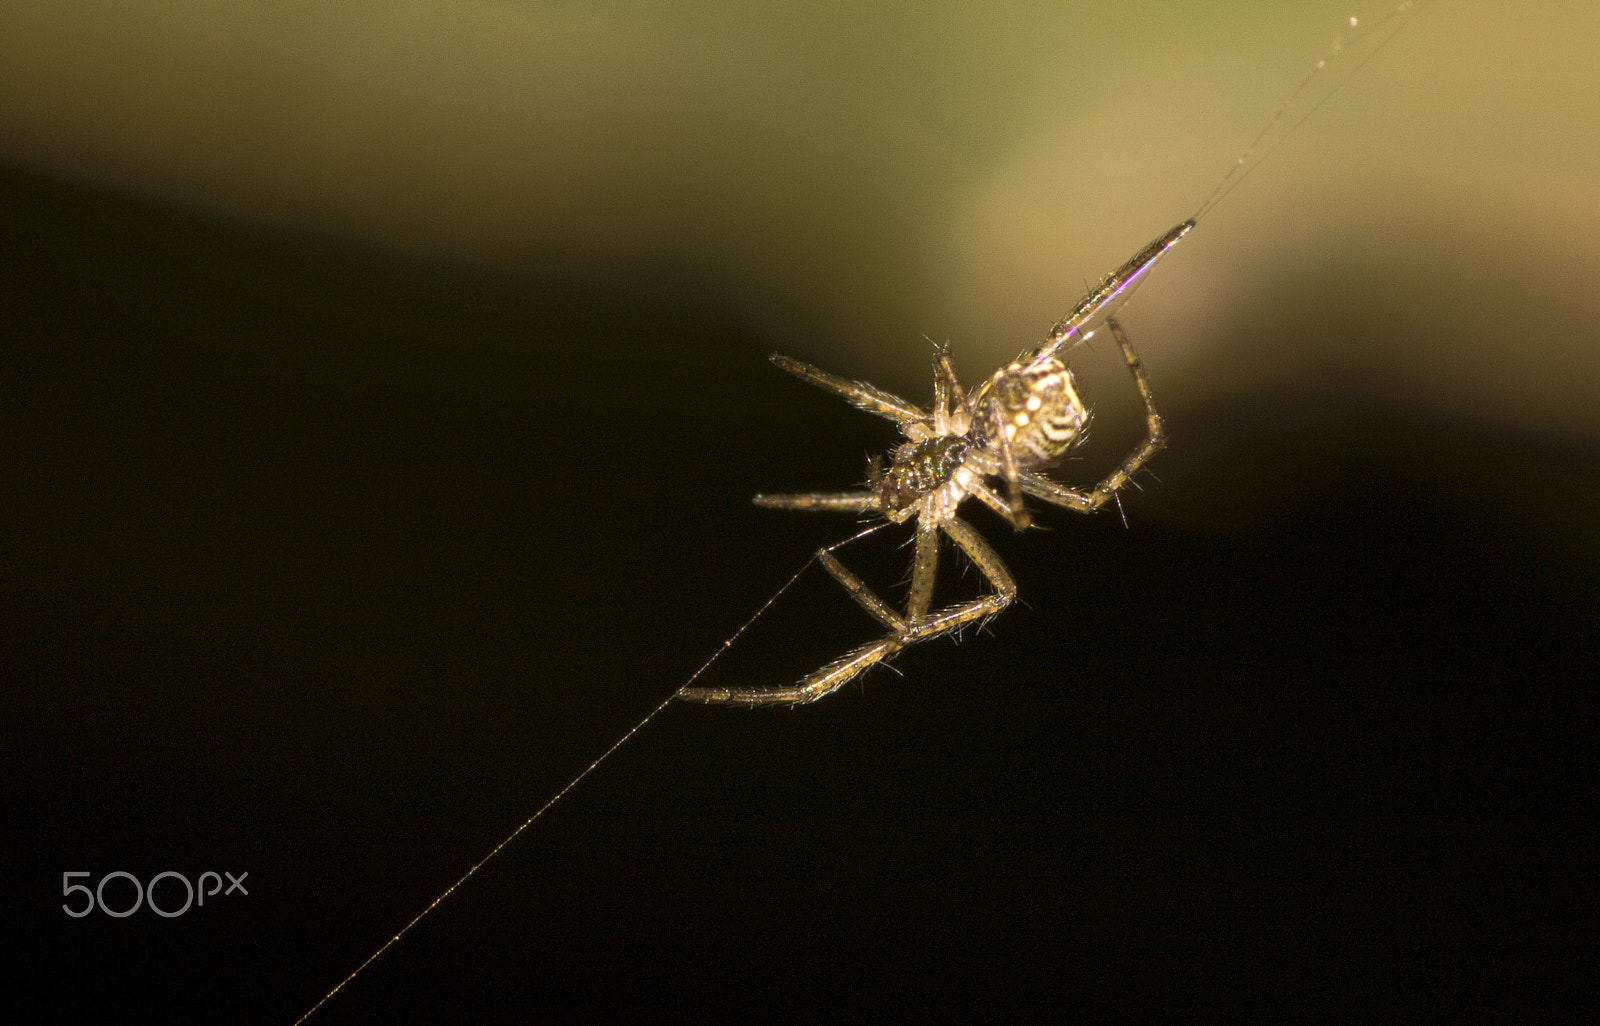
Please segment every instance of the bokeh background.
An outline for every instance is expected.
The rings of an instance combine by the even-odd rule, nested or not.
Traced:
[[[1383,3],[876,5],[39,2],[0,0],[0,647],[9,892],[26,948],[6,1000],[50,1021],[104,1021],[147,1009],[169,1020],[291,1021],[677,685],[847,520],[752,510],[754,491],[850,487],[890,432],[765,364],[774,348],[923,399],[930,338],[949,339],[969,380],[1039,339],[1091,281],[1196,208],[1352,15],[1382,17]],[[1023,602],[960,644],[929,644],[817,706],[785,714],[672,707],[325,1010],[325,1021],[491,1021],[549,1014],[835,1016],[1190,1007],[1556,1009],[1591,1000],[1581,955],[1595,903],[1593,656],[1599,599],[1600,146],[1594,5],[1434,1],[1204,219],[1126,308],[1174,437],[1120,518],[1055,516],[1021,538],[975,511],[1017,574]],[[713,672],[724,682],[796,677],[872,634],[872,624],[813,569]],[[61,873],[249,871],[251,892],[177,918],[65,916]],[[1105,348],[1078,354],[1097,413],[1094,440],[1059,476],[1092,481],[1138,437],[1132,391]],[[847,557],[892,595],[905,559],[888,532]],[[949,596],[974,586],[949,559]]]

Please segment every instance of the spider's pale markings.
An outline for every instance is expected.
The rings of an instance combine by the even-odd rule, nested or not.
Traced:
[[[850,381],[779,354],[771,359],[782,368],[900,426],[908,441],[894,450],[889,467],[875,463],[867,491],[755,497],[758,505],[789,509],[878,512],[884,520],[814,554],[675,691],[655,707],[295,1021],[300,1026],[676,699],[744,705],[799,704],[823,696],[901,649],[1001,611],[1016,592],[1012,576],[983,538],[954,514],[961,501],[977,497],[1021,529],[1029,525],[1022,494],[1087,513],[1111,499],[1165,442],[1146,377],[1125,333],[1111,316],[1160,257],[1212,211],[1278,144],[1321,107],[1403,27],[1407,17],[1432,0],[1406,0],[1367,26],[1349,18],[1350,32],[1339,36],[1261,131],[1194,215],[1148,245],[1082,299],[1043,344],[997,372],[969,396],[962,390],[943,346],[935,350],[935,398],[928,412],[867,383]],[[833,662],[795,685],[761,689],[696,689],[695,682],[815,561],[820,562],[889,633]],[[1081,438],[1087,413],[1057,352],[1092,335],[1091,325],[1103,318],[1119,344],[1147,411],[1147,438],[1110,475],[1087,493],[1065,488],[1031,469],[1049,465]],[[904,616],[882,602],[831,553],[891,524],[913,519],[918,523],[910,596]],[[989,594],[929,615],[940,530],[970,558],[994,590]],[[984,484],[987,477],[998,477],[1007,487],[1003,497]]]

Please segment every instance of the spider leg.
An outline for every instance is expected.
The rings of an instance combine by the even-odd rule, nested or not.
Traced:
[[[816,556],[824,567],[846,590],[860,606],[897,636],[906,628],[906,620],[873,592],[863,581],[847,568],[827,549],[821,549]]]
[[[950,357],[948,344],[936,345],[934,359],[934,412],[935,424],[941,433],[949,433],[951,413],[962,411],[965,400],[965,392],[956,375]]]
[[[753,497],[753,503],[758,506],[768,508],[813,511],[859,512],[877,508],[877,501],[872,492],[860,491],[839,493],[807,493],[772,495],[760,494]]]
[[[974,621],[997,614],[1005,609],[1016,596],[1016,585],[1011,573],[999,556],[977,531],[958,517],[952,517],[942,525],[942,529],[963,551],[993,589],[992,593],[953,605],[931,615],[914,618],[909,627],[898,639],[904,645],[915,644],[960,628]]]
[[[975,484],[970,493],[971,497],[976,498],[1002,518],[1010,520],[1012,513],[1012,508],[1007,500],[999,495],[993,490],[981,484]]]
[[[849,380],[782,354],[773,353],[769,359],[779,367],[809,383],[840,396],[858,408],[900,424],[927,419],[927,414],[916,406],[867,382]]]
[[[1038,355],[1051,356],[1074,338],[1082,338],[1081,330],[1106,308],[1128,294],[1166,251],[1172,248],[1196,226],[1196,220],[1190,219],[1176,226],[1138,252],[1097,286],[1077,304],[1067,318],[1052,329],[1050,341],[1038,351]]]
[[[1041,475],[1025,471],[1017,474],[1017,482],[1022,491],[1039,499],[1080,512],[1093,512],[1103,505],[1127,484],[1135,473],[1165,445],[1166,439],[1162,420],[1155,406],[1152,390],[1142,364],[1125,332],[1115,319],[1108,318],[1107,323],[1121,349],[1144,405],[1147,431],[1145,440],[1133,450],[1113,472],[1086,493],[1059,484]]]
[[[1001,474],[1007,485],[1007,508],[1002,512],[1011,522],[1016,531],[1022,531],[1031,526],[1032,520],[1023,503],[1022,473],[1019,468],[1015,457],[1015,453],[1010,441],[1003,432],[997,432],[1002,461]]]
[[[809,703],[827,695],[902,647],[893,637],[887,637],[856,649],[791,686],[767,688],[717,688],[685,687],[676,692],[679,699],[710,704],[738,705],[749,706],[796,705]]]
[[[924,515],[918,521],[912,570],[912,580],[907,605],[906,620],[913,624],[925,618],[931,602],[937,573],[938,557],[938,528],[932,517]],[[900,629],[903,641],[904,624]]]
[[[818,550],[815,557],[861,607],[886,627],[896,639],[904,640],[909,626],[924,618],[931,603],[938,565],[938,530],[931,520],[920,520],[916,533],[911,585],[906,614],[902,616],[873,592],[862,580],[840,562],[832,553],[833,546]]]

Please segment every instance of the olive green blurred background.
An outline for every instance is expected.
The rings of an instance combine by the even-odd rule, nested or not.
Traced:
[[[299,226],[418,253],[684,298],[736,312],[784,347],[848,371],[920,388],[922,335],[951,338],[970,374],[1033,342],[1091,280],[1193,210],[1353,13],[1374,20],[1391,6],[1381,2],[816,4],[423,2],[0,2],[0,158],[265,223]],[[1138,329],[1170,409],[1272,385],[1327,383],[1512,424],[1586,435],[1600,433],[1595,396],[1600,210],[1598,7],[1583,1],[1525,4],[1438,0],[1214,213],[1138,299]]]

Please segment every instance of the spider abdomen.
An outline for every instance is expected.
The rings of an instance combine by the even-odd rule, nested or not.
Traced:
[[[891,451],[891,462],[887,469],[875,464],[871,472],[870,483],[883,510],[891,516],[914,505],[925,496],[947,484],[966,459],[971,444],[965,439],[957,436],[941,436],[921,441],[908,442]]]
[[[1028,364],[1014,363],[998,371],[974,398],[973,430],[985,448],[997,448],[1003,439],[1021,467],[1041,467],[1056,461],[1082,439],[1090,415],[1079,395],[1071,371],[1058,359],[1049,358]]]

